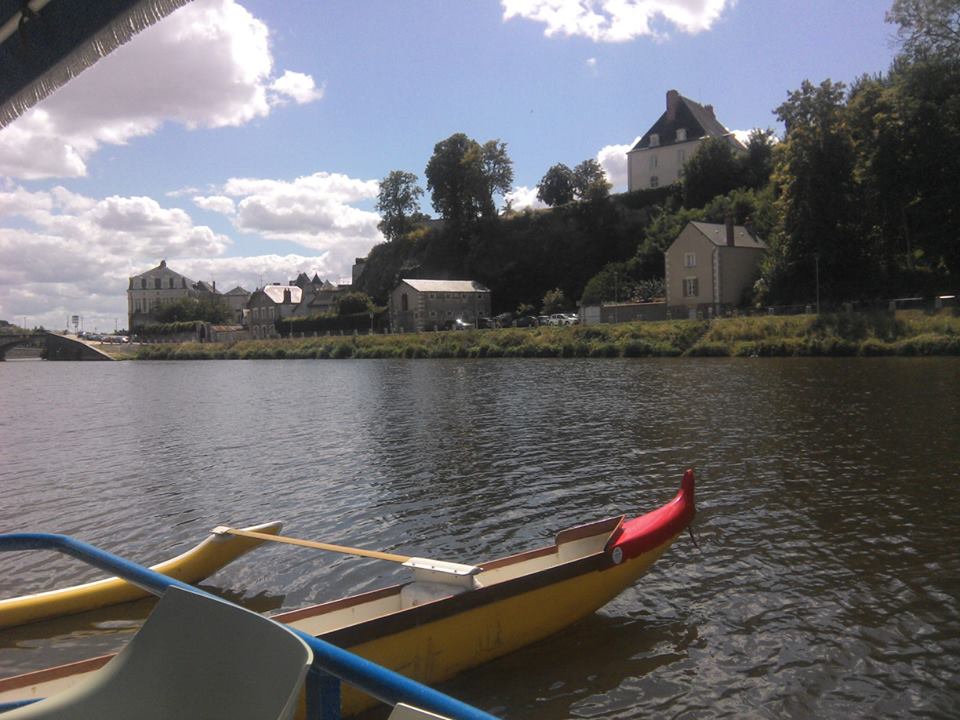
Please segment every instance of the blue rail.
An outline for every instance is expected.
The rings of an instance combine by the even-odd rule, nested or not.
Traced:
[[[341,679],[390,706],[403,702],[455,720],[497,720],[494,716],[301,631],[290,628],[304,639],[314,652],[314,664],[308,676],[308,716],[322,720],[337,720],[339,716],[339,687]],[[52,550],[66,554],[130,582],[158,596],[172,585],[198,592],[196,588],[66,535],[43,533],[0,534],[0,551]],[[0,709],[12,709],[12,704]]]

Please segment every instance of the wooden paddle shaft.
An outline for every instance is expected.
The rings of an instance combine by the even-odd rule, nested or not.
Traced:
[[[279,535],[274,535],[220,526],[212,532],[219,534],[229,534],[259,539],[266,541],[277,542],[346,554],[378,559],[402,564],[412,559],[412,557],[372,550],[368,550],[295,538]]]

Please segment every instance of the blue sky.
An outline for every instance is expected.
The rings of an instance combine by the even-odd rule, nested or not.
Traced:
[[[887,70],[895,51],[894,28],[883,21],[890,0],[519,0],[347,1],[196,0],[129,42],[0,132],[0,319],[63,328],[67,315],[82,314],[87,329],[125,326],[127,278],[166,260],[171,267],[196,280],[216,280],[219,289],[287,281],[303,270],[334,281],[349,276],[351,262],[380,240],[373,208],[378,180],[396,168],[422,175],[435,143],[458,131],[479,140],[503,139],[515,166],[514,206],[532,204],[536,184],[551,165],[598,158],[618,191],[625,188],[625,149],[662,114],[667,89],[715,107],[719,120],[733,131],[777,126],[773,111],[804,79],[846,81]]]

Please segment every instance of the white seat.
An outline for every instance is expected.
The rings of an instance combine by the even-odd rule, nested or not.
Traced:
[[[286,720],[293,715],[313,654],[309,646],[291,630],[267,618],[224,601],[198,593],[170,587],[138,633],[116,657],[82,683],[45,700],[4,713],[4,720],[48,719],[93,720]]]

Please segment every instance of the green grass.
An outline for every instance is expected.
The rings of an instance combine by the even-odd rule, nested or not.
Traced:
[[[478,358],[672,357],[683,356],[710,357],[874,356],[960,355],[960,317],[947,311],[931,314],[918,311],[902,311],[895,313],[876,313],[728,318],[705,321],[680,320],[609,325],[436,332],[239,341],[232,343],[192,343],[149,345],[140,349],[136,359],[275,359]]]

